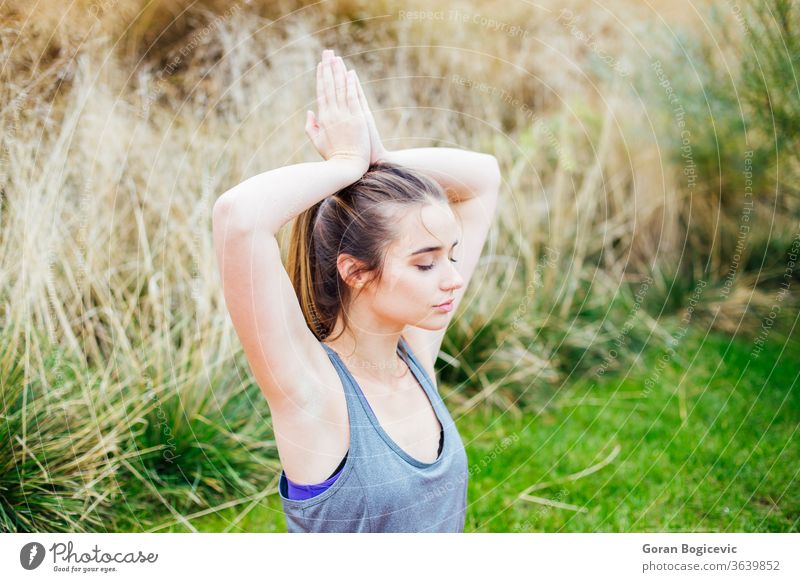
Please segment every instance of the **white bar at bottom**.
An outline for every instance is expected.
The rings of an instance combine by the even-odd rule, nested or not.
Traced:
[[[580,576],[594,580],[751,580],[766,581],[799,580],[800,533],[725,534],[703,533],[483,534],[152,534],[0,534],[0,580],[92,579],[122,581],[184,579],[189,576],[239,582],[256,575],[258,580],[306,581],[403,580],[415,582],[426,580],[558,580]]]

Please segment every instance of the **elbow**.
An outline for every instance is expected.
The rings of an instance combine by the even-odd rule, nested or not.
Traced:
[[[212,220],[216,223],[220,219],[226,214],[229,213],[231,204],[230,196],[226,193],[217,198],[213,206],[212,211]]]
[[[232,213],[232,201],[229,194],[224,194],[216,200],[213,206],[212,213],[212,225],[214,230],[218,231],[223,228],[227,228],[229,225]]]
[[[213,229],[224,237],[237,236],[255,231],[267,231],[272,234],[276,234],[283,223],[280,215],[266,204],[261,204],[261,208],[253,208],[250,200],[237,198],[237,194],[229,190],[220,196],[214,204],[212,211],[212,221]]]
[[[212,211],[212,227],[216,235],[222,238],[227,238],[231,236],[247,232],[250,227],[242,217],[241,212],[237,212],[237,205],[233,198],[232,194],[226,192],[215,201]]]

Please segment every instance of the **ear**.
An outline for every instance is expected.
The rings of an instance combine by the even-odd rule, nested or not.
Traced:
[[[358,289],[364,286],[367,281],[367,273],[361,270],[364,266],[362,262],[347,254],[343,253],[337,257],[337,268],[340,276],[348,286]]]

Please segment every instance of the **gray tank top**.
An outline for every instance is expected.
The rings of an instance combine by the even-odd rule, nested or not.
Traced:
[[[350,446],[346,461],[338,478],[329,488],[316,496],[305,500],[289,499],[285,472],[281,470],[279,492],[289,532],[463,532],[465,520],[468,473],[468,459],[457,428],[429,376],[411,351],[405,340],[401,337],[397,351],[427,395],[443,430],[443,448],[437,459],[431,463],[420,462],[401,449],[383,429],[360,388],[336,352],[321,341],[343,384],[349,418]]]

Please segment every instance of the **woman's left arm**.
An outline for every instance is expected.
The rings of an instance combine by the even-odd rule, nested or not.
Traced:
[[[379,159],[409,167],[421,171],[435,179],[446,191],[450,202],[456,210],[458,204],[478,196],[496,197],[501,183],[501,176],[497,159],[490,154],[452,148],[426,147],[383,152]]]
[[[498,162],[492,155],[450,148],[418,148],[388,152],[379,159],[397,163],[425,173],[440,183],[447,193],[451,208],[461,226],[460,242],[456,247],[457,262],[455,266],[464,280],[464,285],[454,292],[454,309],[449,312],[446,324],[440,330],[427,330],[416,327],[407,327],[404,334],[414,353],[420,355],[429,373],[434,374],[434,365],[438,357],[443,339],[452,317],[456,313],[478,263],[495,215],[501,178]]]

